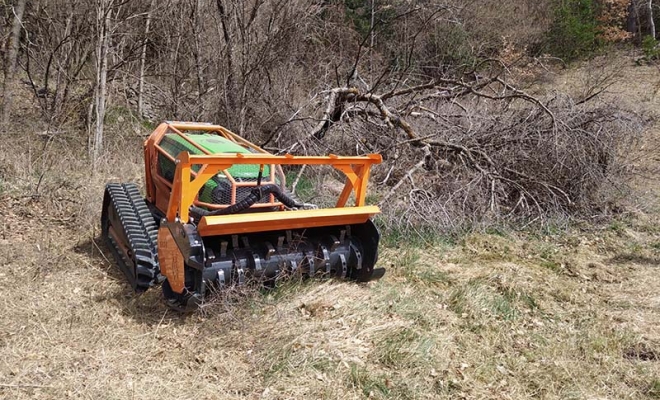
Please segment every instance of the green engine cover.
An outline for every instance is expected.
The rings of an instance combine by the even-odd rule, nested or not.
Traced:
[[[232,141],[220,136],[211,134],[187,134],[186,137],[212,154],[234,153],[251,153],[251,151]],[[178,134],[166,134],[159,144],[170,156],[175,157],[184,150],[192,154],[203,154],[203,152]],[[212,199],[213,190],[220,185],[230,191],[231,186],[224,173],[219,173],[205,184],[199,192],[199,200],[208,203],[218,203]],[[259,165],[255,164],[247,165],[234,165],[228,169],[229,174],[237,181],[248,181],[257,179],[259,172]],[[171,182],[174,178],[175,164],[160,153],[159,156],[159,163],[161,175]],[[264,179],[268,180],[270,176],[270,168],[265,164],[263,174]],[[195,165],[191,168],[196,172],[202,167],[199,165]],[[229,204],[228,200],[221,203]]]

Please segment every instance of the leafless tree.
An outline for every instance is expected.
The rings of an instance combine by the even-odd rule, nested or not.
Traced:
[[[140,58],[138,90],[137,110],[140,117],[144,117],[144,94],[145,76],[145,72],[147,57],[147,47],[149,39],[152,16],[153,11],[157,1],[152,0],[147,12],[144,31],[144,35]]]
[[[4,64],[5,68],[4,75],[2,104],[0,106],[2,117],[1,123],[7,124],[10,114],[10,110],[13,100],[13,89],[19,45],[20,35],[22,27],[23,16],[26,6],[27,0],[18,0],[15,6],[11,7],[13,18],[12,26],[7,47],[6,58]]]
[[[103,149],[108,80],[114,79],[121,67],[135,61],[141,60],[144,49],[144,39],[140,39],[138,35],[127,34],[131,21],[144,14],[138,9],[133,9],[131,1],[109,0],[97,0],[96,7],[96,25],[95,38],[96,42],[95,61],[95,74],[93,94],[93,101],[90,105],[89,111],[88,126],[90,142],[90,156],[93,160],[97,160]],[[148,21],[151,7],[146,13]]]
[[[106,90],[108,66],[109,39],[111,27],[111,11],[114,4],[114,0],[97,0],[97,4],[96,27],[97,31],[96,56],[96,75],[94,91],[94,99],[93,108],[94,116],[93,135],[89,135],[92,141],[90,148],[91,156],[93,160],[97,160],[103,148],[104,121],[106,109]]]
[[[81,100],[70,102],[72,96],[77,96],[78,88],[93,51],[90,41],[93,29],[85,11],[94,11],[86,2],[74,1],[63,4],[39,3],[25,15],[26,40],[22,43],[21,50],[22,56],[19,64],[24,74],[24,81],[28,86],[41,110],[42,116],[49,126],[57,126],[68,118],[85,110]],[[67,108],[67,104],[77,104],[71,109]]]
[[[654,7],[656,7],[653,0],[630,0],[628,9],[627,30],[635,34],[640,41],[645,36],[650,36],[656,39],[656,31],[654,19]]]
[[[653,9],[654,5],[653,4],[653,0],[649,0],[645,2],[647,23],[649,32],[649,36],[650,36],[655,39],[656,37],[656,30],[655,26]]]

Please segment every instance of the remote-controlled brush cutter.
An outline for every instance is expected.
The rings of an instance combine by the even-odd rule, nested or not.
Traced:
[[[211,291],[255,281],[270,284],[285,276],[313,277],[320,276],[345,278],[363,282],[380,278],[385,269],[375,269],[379,234],[370,218],[380,212],[378,207],[365,205],[365,196],[371,165],[382,162],[379,154],[352,157],[273,155],[220,126],[197,123],[167,122],[157,127],[144,144],[146,198],[142,197],[135,184],[108,184],[105,190],[102,214],[102,234],[121,269],[135,290],[141,291],[160,283],[168,305],[183,310],[196,308]],[[283,166],[332,166],[346,177],[345,184],[332,209],[302,203],[286,189]]]

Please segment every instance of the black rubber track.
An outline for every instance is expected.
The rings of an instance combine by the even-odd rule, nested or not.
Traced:
[[[156,222],[146,203],[135,185],[131,183],[125,184],[106,184],[102,222],[102,235],[107,242],[120,268],[126,276],[136,291],[142,291],[158,282],[159,273],[157,241],[158,229]],[[122,250],[120,246],[108,233],[110,224],[114,227],[115,232],[125,241],[124,246],[130,249],[128,258]]]

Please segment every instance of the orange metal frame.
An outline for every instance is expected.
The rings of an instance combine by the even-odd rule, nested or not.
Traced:
[[[205,154],[212,154],[188,138],[185,133],[192,131],[213,133],[232,141],[257,153],[268,154],[268,152],[221,126],[217,125],[188,122],[167,122],[160,124],[144,143],[146,180],[146,198],[164,213],[167,209],[172,183],[158,174],[158,155],[162,155],[175,163],[175,158],[165,151],[159,144],[166,134],[177,134]],[[238,187],[255,185],[249,182],[236,182],[230,173],[223,171],[231,183],[232,187],[230,196],[232,205],[236,200],[236,191]],[[271,194],[269,201],[255,204],[253,208],[269,208],[283,206]],[[210,204],[195,200],[195,204],[211,209],[225,208],[229,205]],[[275,183],[275,170],[271,164],[269,176],[263,179],[263,184]],[[192,175],[197,175],[193,170]]]
[[[274,182],[274,165],[329,165],[342,172],[346,177],[345,185],[337,200],[335,208],[315,210],[305,210],[203,217],[198,226],[199,233],[203,236],[266,231],[361,223],[381,211],[375,206],[365,206],[365,199],[368,180],[371,166],[382,161],[380,154],[347,157],[334,155],[322,156],[295,156],[288,154],[281,156],[275,156],[220,126],[191,123],[173,123],[169,122],[160,125],[145,143],[145,150],[147,198],[165,213],[168,220],[173,222],[177,217],[182,221],[189,221],[189,207],[195,203],[205,205],[196,201],[197,193],[207,181],[220,172],[238,164],[248,164],[271,165],[271,178]],[[173,132],[184,136],[184,131],[196,131],[215,132],[230,140],[258,152],[251,154],[227,154],[211,155],[201,148],[205,155],[192,155],[187,152],[183,152],[173,159],[176,165],[174,180],[171,184],[157,174],[157,153],[168,155],[158,145],[164,134]],[[355,203],[353,207],[346,206],[351,193],[355,193]],[[192,165],[202,165],[196,174],[192,170]],[[169,198],[156,194],[170,192]],[[271,208],[274,204],[265,204]]]

